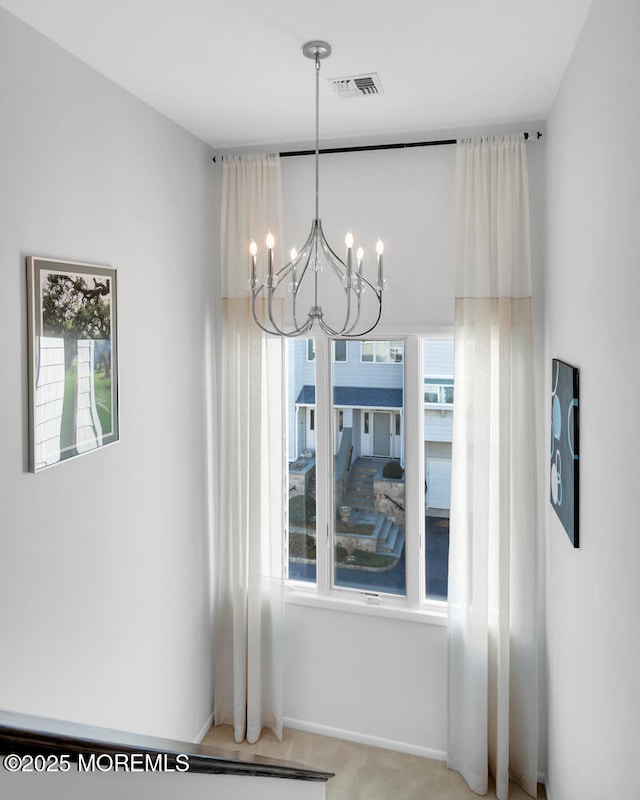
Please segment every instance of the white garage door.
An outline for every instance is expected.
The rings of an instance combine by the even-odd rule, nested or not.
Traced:
[[[427,458],[426,463],[427,495],[427,507],[431,508],[446,509],[450,509],[451,487],[451,459]]]

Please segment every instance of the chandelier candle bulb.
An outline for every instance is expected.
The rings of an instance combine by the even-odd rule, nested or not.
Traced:
[[[347,288],[349,288],[351,284],[352,266],[352,251],[354,242],[354,238],[352,233],[350,230],[345,237],[347,264],[346,281],[345,283]]]
[[[363,248],[359,247],[356,252],[357,268],[359,276],[362,276],[362,268],[364,252]]]
[[[268,266],[269,286],[273,286],[273,252],[275,241],[273,234],[269,231],[266,237],[266,246],[268,250]]]
[[[383,259],[384,245],[381,239],[378,238],[376,245],[376,250],[378,262],[378,287],[382,292],[383,282]]]
[[[250,246],[251,266],[250,264],[251,272],[251,288],[255,290],[256,284],[256,268],[257,246],[255,240],[251,240]]]
[[[290,263],[293,265],[292,270],[292,279],[289,288],[290,291],[294,293],[297,291],[297,279],[296,268],[293,263],[296,259],[298,254],[294,246],[290,251]]]

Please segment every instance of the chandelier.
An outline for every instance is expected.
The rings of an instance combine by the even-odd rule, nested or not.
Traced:
[[[320,62],[331,54],[331,45],[322,41],[310,41],[303,46],[303,55],[315,62],[315,91],[316,113],[315,140],[315,215],[308,238],[299,252],[291,249],[289,262],[279,270],[274,270],[274,253],[275,239],[270,231],[266,236],[267,272],[265,277],[257,276],[257,260],[258,248],[255,240],[250,243],[250,270],[249,289],[251,293],[253,318],[260,328],[268,333],[288,337],[304,335],[316,324],[329,336],[352,337],[365,335],[375,328],[380,319],[382,310],[382,295],[387,286],[383,273],[383,242],[378,238],[375,248],[377,259],[377,274],[374,283],[365,276],[363,271],[364,251],[358,246],[353,266],[354,237],[350,230],[345,237],[345,259],[340,258],[326,240],[319,215],[319,84]]]

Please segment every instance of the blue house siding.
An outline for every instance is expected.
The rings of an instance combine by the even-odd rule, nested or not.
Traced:
[[[424,343],[424,374],[429,376],[438,377],[448,377],[453,378],[454,370],[454,344],[452,339],[426,339]]]
[[[404,380],[404,363],[396,363],[361,362],[361,341],[347,341],[347,362],[333,362],[333,378],[335,386],[367,388],[373,386],[382,389],[402,389]]]

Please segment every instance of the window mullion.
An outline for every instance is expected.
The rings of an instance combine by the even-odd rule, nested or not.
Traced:
[[[424,431],[422,359],[421,339],[417,336],[409,336],[406,341],[405,353],[405,465],[406,539],[405,543],[406,583],[406,593],[408,606],[415,609],[421,605],[421,599],[424,595],[424,488]]]
[[[332,501],[331,481],[332,471],[333,435],[331,421],[332,410],[331,393],[331,340],[319,335],[315,341],[316,363],[316,530],[317,590],[319,595],[329,595],[331,584],[331,549],[332,533],[330,528]]]

